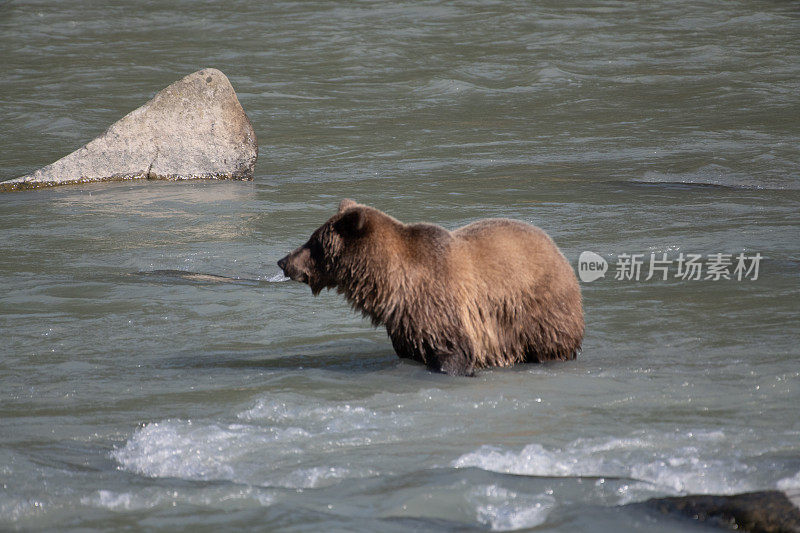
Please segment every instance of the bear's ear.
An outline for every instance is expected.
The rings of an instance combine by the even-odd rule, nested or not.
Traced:
[[[358,208],[354,209],[351,209],[342,215],[335,224],[335,227],[338,232],[343,235],[360,235],[364,230],[366,223],[366,211],[362,208]]]
[[[343,199],[340,203],[338,209],[338,213],[342,213],[348,209],[357,205],[358,205],[356,202],[351,199]]]

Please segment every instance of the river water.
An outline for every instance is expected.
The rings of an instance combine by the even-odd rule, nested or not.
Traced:
[[[800,7],[794,1],[537,2],[70,2],[41,0],[0,2],[0,180],[28,173],[79,147],[174,80],[205,66],[227,73],[257,131],[261,151],[254,182],[111,183],[2,194],[0,206],[0,529],[105,529],[340,531],[448,531],[473,529],[560,531],[683,531],[691,524],[623,506],[657,496],[800,487],[800,216]],[[591,250],[609,264],[604,277],[582,284],[587,322],[584,348],[577,361],[481,372],[476,378],[443,377],[395,356],[384,331],[374,329],[333,292],[314,299],[305,285],[283,280],[275,262],[330,216],[343,196],[373,205],[405,221],[432,221],[451,229],[483,217],[512,217],[539,225],[553,237],[577,270],[580,253]],[[693,253],[703,272],[688,276],[685,262]],[[196,278],[182,271],[227,276],[229,280]],[[631,258],[642,261],[640,273],[626,268]]]

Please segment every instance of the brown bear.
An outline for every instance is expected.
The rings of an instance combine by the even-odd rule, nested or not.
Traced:
[[[476,369],[517,363],[575,359],[585,331],[580,287],[572,268],[553,241],[542,230],[524,222],[506,219],[483,219],[453,231],[428,223],[405,224],[376,209],[343,199],[336,214],[313,233],[308,242],[277,262],[288,278],[308,284],[316,297],[323,288],[334,288],[376,325],[384,324],[397,355],[424,363],[430,369],[454,375],[473,375]]]

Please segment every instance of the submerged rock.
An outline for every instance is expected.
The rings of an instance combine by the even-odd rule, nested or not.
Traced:
[[[253,279],[223,276],[212,274],[200,273],[180,270],[162,269],[163,270],[144,271],[138,272],[137,275],[151,278],[168,282],[183,281],[191,283],[204,284],[214,284],[227,283],[251,286],[257,286],[268,283],[257,279]]]
[[[685,516],[706,524],[729,529],[736,529],[754,533],[758,532],[769,533],[787,532],[800,533],[800,510],[797,505],[797,495],[776,491],[764,491],[725,496],[719,495],[692,495],[652,499],[638,505],[657,510],[664,514]]]
[[[0,191],[20,190],[66,184],[143,178],[169,180],[198,179],[252,179],[257,155],[257,145],[255,133],[227,77],[219,70],[208,68],[193,73],[163,89],[148,102],[116,122],[103,134],[76,151],[29,175],[0,183]]]

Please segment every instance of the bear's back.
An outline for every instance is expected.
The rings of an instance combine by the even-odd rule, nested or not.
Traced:
[[[481,278],[502,280],[504,284],[511,283],[516,280],[526,285],[536,285],[545,280],[562,279],[569,284],[574,275],[568,262],[550,237],[541,229],[521,221],[506,219],[483,219],[453,231],[453,236],[461,246],[458,253],[468,256],[476,271],[474,275]]]

